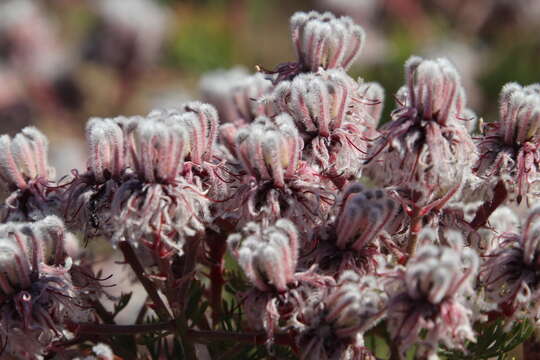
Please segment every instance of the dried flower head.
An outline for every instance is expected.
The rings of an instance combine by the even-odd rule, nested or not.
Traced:
[[[540,133],[540,92],[537,84],[523,87],[515,83],[509,83],[504,86],[500,94],[499,105],[499,122],[487,124],[485,133],[479,145],[480,157],[475,167],[475,171],[482,177],[488,178],[491,186],[497,183],[498,179],[502,179],[507,187],[517,198],[518,203],[523,199],[536,194],[535,186],[540,178],[538,174],[540,161],[538,153],[538,148]]]
[[[292,321],[292,325],[298,333],[297,342],[300,349],[300,359],[360,359],[360,355],[368,351],[364,347],[362,335],[373,326],[383,317],[386,297],[375,278],[370,276],[360,277],[351,271],[346,271],[341,274],[337,285],[318,289],[307,294],[305,303],[301,304],[298,313]]]
[[[395,281],[388,289],[390,296],[387,319],[390,333],[393,339],[397,344],[403,355],[412,344],[420,344],[419,354],[426,353],[433,357],[436,353],[440,343],[451,349],[456,348],[463,349],[465,340],[475,341],[475,337],[471,322],[472,312],[465,305],[465,295],[472,292],[472,282],[477,271],[479,261],[475,252],[469,249],[464,249],[459,252],[450,248],[439,246],[430,245],[420,248],[415,257],[409,260],[405,271],[398,271]]]

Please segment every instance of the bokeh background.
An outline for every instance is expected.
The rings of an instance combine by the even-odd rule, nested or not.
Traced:
[[[200,98],[200,79],[208,72],[240,65],[253,72],[257,64],[270,69],[279,63],[295,60],[289,36],[288,18],[296,11],[313,9],[351,16],[365,28],[367,39],[363,52],[351,71],[352,76],[380,82],[387,91],[385,114],[393,108],[392,95],[403,82],[403,63],[412,54],[432,57],[447,56],[455,63],[462,76],[471,108],[487,121],[496,116],[498,91],[506,82],[515,81],[526,84],[540,81],[540,0],[310,0],[288,1],[250,0],[0,0],[0,132],[13,134],[26,125],[37,125],[51,139],[51,160],[61,175],[73,168],[85,169],[84,123],[92,116],[105,116],[146,114],[151,108],[177,106],[185,100]]]

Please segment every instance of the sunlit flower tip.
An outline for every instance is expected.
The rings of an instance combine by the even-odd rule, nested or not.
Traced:
[[[302,140],[298,135],[297,130],[291,117],[286,114],[280,114],[274,120],[264,117],[260,117],[253,123],[250,126],[239,129],[236,135],[236,154],[246,171],[251,175],[263,180],[272,180],[277,187],[283,187],[286,179],[290,178],[295,174],[301,155],[301,150],[303,146]]]
[[[346,191],[344,199],[341,206],[340,213],[338,217],[336,230],[337,234],[337,246],[343,249],[350,248],[361,250],[368,243],[375,239],[388,223],[395,215],[398,209],[397,204],[385,194],[384,190],[362,190],[359,188],[357,192]]]
[[[454,66],[446,59],[442,58],[434,60],[427,60],[413,56],[405,63],[405,73],[407,85],[407,89],[406,93],[407,99],[404,106],[416,109],[417,115],[421,120],[433,120],[442,125],[446,125],[450,121],[455,123],[455,119],[460,119],[465,105],[464,91],[461,85],[460,78]]]
[[[0,177],[2,180],[2,186],[9,190],[20,189],[25,189],[30,181],[35,181],[40,179],[46,181],[53,175],[53,169],[48,166],[47,158],[48,142],[46,137],[37,129],[33,127],[26,127],[12,139],[7,135],[0,136]]]
[[[368,124],[375,128],[378,126],[384,106],[385,92],[383,87],[378,82],[364,82],[360,83],[356,92],[356,96],[359,100],[358,108],[364,113],[368,115]]]
[[[93,118],[88,121],[86,129],[86,134],[89,151],[89,159],[88,164],[90,170],[98,182],[103,182],[112,177],[117,178],[121,176],[126,165],[125,160],[127,156],[124,132],[114,119],[100,118]]]
[[[243,229],[241,233],[229,236],[228,241],[229,246],[249,280],[261,291],[267,292],[271,291],[284,292],[288,290],[288,285],[294,282],[299,248],[299,240],[296,228],[290,220],[280,219],[273,225],[266,227],[256,223],[248,223]]]
[[[537,140],[540,134],[540,92],[537,85],[532,85],[523,87],[516,83],[509,83],[504,86],[501,92],[499,101],[500,111],[499,127],[498,132],[507,145],[522,144],[527,141],[533,140]]]
[[[305,68],[313,72],[317,71],[321,67],[325,69],[340,68],[348,69],[354,61],[360,52],[365,42],[365,35],[363,30],[360,26],[355,24],[351,18],[347,17],[336,18],[333,14],[327,12],[322,14],[314,11],[308,13],[300,12],[295,13],[291,18],[290,23],[293,44],[296,48],[299,61]]]
[[[151,183],[158,182],[170,183],[179,175],[188,146],[188,139],[187,132],[183,126],[179,123],[168,125],[163,122],[158,122],[150,120],[144,120],[139,123],[134,134],[135,138],[135,142],[138,146],[135,154],[137,172],[146,181]]]

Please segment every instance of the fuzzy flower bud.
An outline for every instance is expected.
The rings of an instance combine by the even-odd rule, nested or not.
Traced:
[[[200,86],[202,94],[204,99],[216,107],[223,122],[228,123],[242,124],[251,122],[259,116],[268,116],[272,114],[270,105],[265,99],[272,89],[272,83],[261,73],[250,75],[242,68],[234,68],[227,71],[220,70],[205,75],[201,81]]]
[[[505,314],[520,317],[529,317],[537,321],[540,317],[540,307],[538,302],[540,298],[539,278],[540,260],[540,207],[536,206],[530,212],[523,226],[521,234],[515,233],[507,233],[501,237],[504,241],[496,248],[488,254],[490,258],[482,265],[481,280],[486,287],[490,299],[499,305]]]
[[[540,131],[540,93],[537,84],[523,87],[515,83],[509,83],[503,87],[499,101],[499,122],[487,124],[485,133],[479,145],[480,157],[475,167],[479,176],[489,179],[489,185],[495,185],[499,179],[504,181],[507,189],[516,196],[518,203],[523,197],[528,198],[537,192],[535,185],[539,179],[540,160],[538,153]]]
[[[419,342],[423,331],[427,331],[426,338],[421,341],[423,345],[418,354],[425,352],[429,355],[435,355],[440,342],[449,348],[458,348],[463,349],[464,341],[469,340],[474,341],[475,337],[471,322],[472,313],[466,306],[465,294],[472,293],[472,281],[478,269],[479,260],[476,254],[469,249],[464,249],[460,253],[450,248],[430,245],[421,248],[416,255],[408,263],[405,272],[398,274],[397,286],[393,289],[389,287],[391,295],[388,310],[388,326],[391,335],[403,354],[413,344]]]
[[[456,69],[446,59],[426,60],[412,56],[405,65],[407,85],[398,95],[399,107],[392,112],[393,121],[385,124],[380,130],[383,136],[375,140],[369,161],[377,159],[376,164],[370,173],[385,186],[398,186],[403,200],[412,201],[417,205],[425,206],[435,201],[448,202],[452,196],[471,176],[470,169],[476,159],[476,147],[466,129],[461,122],[465,104],[465,98]],[[375,166],[382,166],[383,171]]]
[[[336,18],[333,14],[327,12],[322,14],[313,11],[308,13],[298,12],[291,17],[290,24],[293,44],[296,48],[298,58],[301,65],[307,70],[315,72],[321,67],[325,69],[339,68],[348,69],[354,61],[360,52],[365,42],[365,35],[363,30],[360,26],[355,24],[351,18],[347,17]]]
[[[51,343],[62,338],[62,333],[71,322],[87,321],[90,313],[85,310],[68,272],[71,262],[66,259],[65,266],[61,266],[59,261],[46,262],[45,253],[65,254],[64,244],[58,236],[62,236],[64,229],[60,221],[54,218],[48,218],[38,223],[10,223],[0,226],[0,336],[5,339],[7,353],[22,358],[32,358],[37,355],[44,354]]]
[[[89,158],[89,168],[98,182],[103,182],[110,177],[118,178],[122,173],[125,168],[125,163],[127,155],[124,132],[120,126],[114,119],[103,118],[93,118],[88,121],[86,129],[86,136],[88,144]]]
[[[254,177],[265,180],[272,180],[276,187],[283,187],[285,184],[285,179],[290,178],[295,174],[300,160],[303,144],[291,117],[285,114],[281,114],[272,121],[268,118],[264,117],[260,117],[248,127],[242,128],[236,133],[236,155],[241,162],[244,169]]]
[[[39,180],[47,182],[52,175],[52,169],[48,166],[47,159],[48,142],[46,138],[40,131],[33,127],[26,127],[12,139],[7,135],[0,136],[0,176],[2,187],[11,191],[18,189],[25,190],[29,185],[29,183]]]
[[[294,282],[299,248],[299,240],[297,231],[292,222],[286,219],[280,219],[273,225],[265,228],[257,223],[248,223],[243,229],[241,233],[229,236],[228,241],[231,250],[236,256],[240,265],[249,279],[262,292],[276,291],[280,293],[287,291],[288,285]]]
[[[340,249],[351,248],[360,251],[367,243],[372,242],[396,214],[398,207],[396,203],[386,195],[383,190],[364,190],[358,189],[361,191],[350,193],[344,200],[337,220],[336,233],[337,231],[336,244]]]
[[[370,276],[360,277],[352,271],[347,271],[342,273],[336,286],[332,286],[315,291],[308,295],[306,303],[302,305],[293,325],[299,333],[297,340],[301,353],[301,359],[334,359],[357,358],[350,355],[358,354],[364,351],[362,335],[379,321],[383,315],[383,311],[386,301],[386,296],[379,286],[375,278]]]

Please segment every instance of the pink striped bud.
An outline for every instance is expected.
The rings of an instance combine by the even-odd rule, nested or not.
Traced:
[[[338,18],[327,12],[322,14],[312,11],[308,13],[298,12],[291,17],[290,24],[293,44],[296,48],[299,61],[305,69],[315,72],[321,67],[325,69],[341,68],[348,69],[354,61],[360,52],[365,42],[365,35],[363,30],[360,26],[355,24],[351,18],[347,17],[342,17]]]
[[[18,189],[27,189],[29,182],[40,180],[48,181],[53,174],[53,170],[48,165],[47,158],[48,142],[45,136],[37,129],[33,127],[26,127],[12,139],[7,135],[0,136],[0,177],[2,185],[5,189],[11,190]]]
[[[290,284],[294,282],[299,248],[299,240],[297,231],[292,222],[286,219],[280,219],[270,226],[264,227],[256,223],[248,223],[243,229],[241,233],[229,236],[228,240],[229,246],[237,258],[239,263],[249,280],[261,291],[267,292],[274,290],[278,292],[285,292]]]

